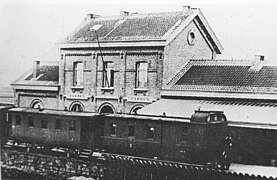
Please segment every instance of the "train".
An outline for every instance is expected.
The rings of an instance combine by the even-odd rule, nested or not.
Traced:
[[[231,145],[229,134],[227,127],[228,122],[226,117],[222,111],[209,111],[197,110],[188,118],[169,117],[165,115],[160,116],[156,116],[124,114],[103,114],[88,112],[76,112],[48,109],[20,108],[12,108],[8,110],[8,116],[7,120],[11,129],[9,139],[5,146],[11,148],[20,147],[27,151],[39,151],[39,153],[48,153],[58,149],[61,153],[66,152],[67,156],[78,157],[86,150],[89,150],[90,154],[102,154],[109,153],[135,157],[139,157],[170,161],[197,164],[219,168],[225,170],[229,168],[231,161],[230,155]]]

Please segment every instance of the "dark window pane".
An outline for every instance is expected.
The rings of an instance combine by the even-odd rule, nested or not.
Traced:
[[[47,127],[47,120],[46,119],[42,119],[41,122],[41,128],[42,128],[46,129]]]
[[[56,119],[55,125],[55,129],[61,129],[62,124],[62,120],[60,119]]]
[[[111,127],[110,132],[111,135],[116,135],[116,126],[118,126],[114,123],[112,123],[110,129]]]
[[[28,117],[28,126],[30,127],[34,127],[34,117]]]
[[[15,124],[16,125],[21,125],[21,116],[20,115],[16,115]]]
[[[71,120],[70,122],[69,120],[69,130],[71,131],[75,131],[76,129],[76,127],[75,120]]]
[[[130,125],[128,126],[129,132],[128,136],[130,137],[134,137],[135,135],[135,126],[134,125]]]
[[[148,127],[147,134],[147,138],[149,139],[153,139],[154,137],[155,128],[153,127]]]

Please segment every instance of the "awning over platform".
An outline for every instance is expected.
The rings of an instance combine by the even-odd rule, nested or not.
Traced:
[[[209,111],[224,111],[228,121],[231,126],[238,126],[245,127],[256,128],[277,129],[277,103],[271,103],[249,102],[228,101],[202,100],[168,99],[161,99],[137,111],[138,114],[149,115],[163,115],[164,112],[168,116],[179,117],[183,117],[190,118],[194,111],[199,109]]]

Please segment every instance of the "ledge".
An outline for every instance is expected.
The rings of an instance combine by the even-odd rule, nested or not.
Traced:
[[[146,92],[148,92],[148,89],[146,88],[136,88],[135,90],[134,88],[135,95],[138,93],[144,93],[142,94],[146,95]]]
[[[112,95],[114,91],[114,87],[102,87],[101,90],[103,94],[106,92],[110,92]]]

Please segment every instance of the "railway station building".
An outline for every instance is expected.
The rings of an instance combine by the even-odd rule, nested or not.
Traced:
[[[55,76],[58,70],[58,75],[47,81],[48,74],[54,74],[50,71],[46,71],[44,75],[36,75],[34,64],[34,73],[30,72],[12,84],[14,88],[17,100],[16,105],[19,107],[37,107],[36,102],[39,102],[44,108],[55,109],[66,109],[70,111],[86,111],[104,113],[136,113],[137,110],[154,102],[160,99],[162,87],[166,85],[171,78],[192,58],[203,59],[215,59],[217,54],[221,54],[223,48],[201,11],[198,9],[184,6],[182,11],[176,12],[141,14],[136,13],[122,12],[116,16],[110,16],[106,17],[93,14],[88,14],[82,24],[75,31],[59,44],[60,55],[57,59],[59,64],[58,69],[55,68]],[[96,31],[90,29],[94,27],[99,27]],[[41,79],[45,80],[41,85]],[[43,65],[40,70],[43,71]]]

